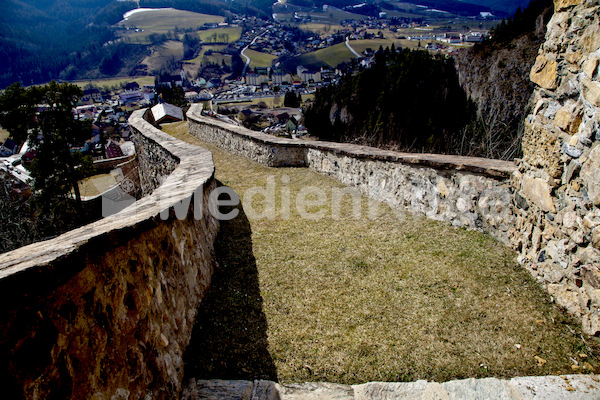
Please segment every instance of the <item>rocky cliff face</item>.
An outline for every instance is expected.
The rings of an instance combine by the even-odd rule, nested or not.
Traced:
[[[523,141],[523,160],[514,176],[517,210],[517,234],[513,239],[514,246],[521,250],[521,258],[559,303],[571,313],[582,318],[584,330],[592,335],[600,333],[600,90],[598,65],[600,58],[600,2],[596,0],[555,0],[555,12],[547,27],[547,34],[530,74],[530,79],[536,86],[532,103],[534,107],[526,119]]]
[[[476,106],[478,121],[471,129],[482,131],[475,134],[484,134],[497,143],[502,143],[495,152],[493,148],[487,149],[489,157],[511,160],[516,156],[520,156],[520,135],[522,131],[522,121],[527,114],[528,104],[535,87],[530,81],[529,76],[530,71],[535,62],[539,47],[544,41],[546,26],[552,14],[552,6],[546,7],[546,3],[541,2],[536,8],[530,10],[529,14],[533,14],[533,26],[525,28],[523,33],[516,33],[512,39],[506,40],[496,39],[459,53],[455,58],[460,84]],[[509,25],[508,32],[513,28]]]

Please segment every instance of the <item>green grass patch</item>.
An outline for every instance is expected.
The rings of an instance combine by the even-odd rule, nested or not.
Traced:
[[[149,85],[154,84],[154,77],[150,76],[137,76],[135,77],[121,77],[101,79],[85,80],[79,80],[70,82],[82,88],[89,84],[103,88],[108,88],[119,87],[129,82],[137,82],[141,86],[148,84]]]
[[[242,27],[223,27],[225,28],[220,28],[205,30],[199,32],[199,36],[202,41],[206,43],[217,42],[225,42],[229,43],[234,42],[240,39],[242,31]]]
[[[356,219],[352,213],[352,199],[346,195],[341,203],[339,218],[332,217],[336,208],[328,201],[326,206],[314,207],[309,212],[322,211],[326,216],[317,220],[303,219],[294,206],[296,197],[304,188],[311,187],[324,191],[330,201],[332,191],[346,188],[337,181],[304,168],[271,168],[231,154],[188,135],[186,122],[165,127],[165,131],[183,140],[209,149],[213,154],[217,180],[234,189],[242,198],[253,187],[266,188],[269,180],[276,183],[276,215],[273,219],[253,217],[251,211],[261,212],[266,207],[260,195],[243,205],[249,222],[242,239],[217,243],[221,272],[236,283],[221,296],[215,293],[211,301],[239,316],[220,319],[218,323],[200,322],[202,373],[196,372],[195,378],[244,378],[275,377],[282,382],[328,381],[351,384],[372,381],[414,381],[420,379],[442,381],[472,377],[503,377],[573,373],[573,360],[599,368],[599,338],[583,338],[578,323],[550,302],[550,297],[515,260],[515,252],[484,234],[451,227],[447,224],[407,215],[381,204],[376,219],[368,218],[366,212]],[[283,218],[286,194],[292,199],[289,218]],[[257,316],[250,321],[235,321],[250,314]],[[367,198],[359,196],[363,211],[367,208]],[[260,323],[263,313],[267,324]],[[248,350],[258,343],[255,352]]]
[[[164,9],[162,10],[156,10],[140,12],[131,15],[128,20],[119,22],[117,26],[124,27],[134,27],[144,30],[141,32],[127,31],[126,36],[130,42],[136,43],[149,44],[148,36],[152,34],[164,34],[177,28],[186,29],[194,29],[202,27],[206,23],[219,23],[224,21],[224,17],[173,9]]]
[[[270,67],[273,60],[274,60],[278,57],[267,53],[264,53],[249,49],[244,52],[244,54],[251,59],[250,68],[263,67]]]

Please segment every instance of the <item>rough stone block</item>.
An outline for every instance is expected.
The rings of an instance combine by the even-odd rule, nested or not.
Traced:
[[[582,3],[582,0],[555,0],[554,3],[555,7],[555,11],[558,12],[568,8],[574,6],[578,5]]]
[[[585,76],[582,80],[583,92],[584,98],[589,102],[596,107],[600,107],[600,83],[591,80]]]
[[[584,184],[586,187],[589,199],[596,205],[600,205],[600,146],[596,146],[590,153],[587,160],[583,165],[580,174]]]
[[[547,182],[539,178],[535,178],[525,174],[523,177],[520,193],[531,203],[537,204],[543,211],[550,212],[555,212],[556,210],[551,192],[551,188]]]
[[[549,60],[543,55],[539,55],[531,71],[530,76],[530,80],[535,83],[539,86],[545,89],[553,90],[558,87],[558,81],[557,62],[553,60]]]

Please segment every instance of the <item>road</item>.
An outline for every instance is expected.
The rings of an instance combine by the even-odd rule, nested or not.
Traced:
[[[253,45],[259,37],[267,33],[269,31],[267,30],[263,32],[255,37],[252,41],[252,42],[242,49],[241,53],[240,53],[242,57],[246,59],[246,62],[243,69],[242,76],[245,76],[247,68],[249,67],[251,61],[249,57],[245,55],[245,51],[249,48],[249,46]]]
[[[345,43],[347,47],[356,57],[361,58],[362,58],[362,55],[358,53],[350,46],[349,39],[347,36],[346,39]]]

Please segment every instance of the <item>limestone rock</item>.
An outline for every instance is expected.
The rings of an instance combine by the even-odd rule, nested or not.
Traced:
[[[554,2],[555,6],[555,10],[556,12],[561,11],[573,6],[578,5],[582,3],[582,0],[555,0]]]
[[[586,100],[596,107],[600,107],[600,83],[593,81],[585,76],[582,80],[583,90],[583,94]]]
[[[597,289],[600,289],[600,270],[594,265],[585,265],[581,267],[581,273],[585,280],[592,286]]]
[[[587,189],[589,199],[596,205],[600,205],[600,146],[596,146],[591,152],[588,160],[582,167],[580,175]]]
[[[538,205],[543,211],[550,212],[554,212],[556,211],[549,184],[545,181],[539,178],[534,178],[528,175],[524,175],[523,178],[521,188],[521,193],[530,203],[532,202]]]
[[[553,60],[549,60],[543,55],[539,55],[537,58],[533,68],[532,69],[530,75],[530,80],[545,89],[555,89],[558,87],[558,83],[557,62]]]
[[[599,60],[598,56],[593,56],[585,62],[583,67],[583,71],[587,76],[588,78],[592,79],[594,76],[597,70],[599,64]]]

